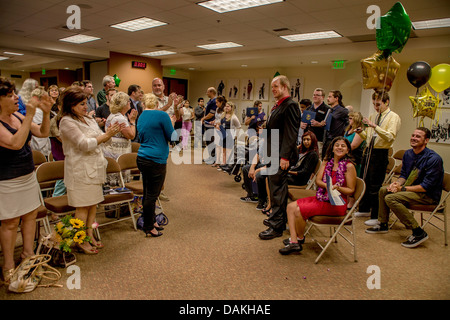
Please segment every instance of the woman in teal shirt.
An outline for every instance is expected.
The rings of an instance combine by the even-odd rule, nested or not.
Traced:
[[[157,237],[163,234],[159,231],[163,229],[156,223],[155,205],[164,183],[166,174],[167,159],[169,154],[169,141],[177,139],[176,132],[174,129],[175,117],[170,117],[166,112],[157,109],[158,104],[157,97],[151,93],[143,95],[143,100],[144,110],[139,118],[137,130],[139,134],[140,143],[140,147],[138,151],[137,162],[138,167],[142,175],[143,183],[143,213],[144,225],[143,230],[147,236]]]

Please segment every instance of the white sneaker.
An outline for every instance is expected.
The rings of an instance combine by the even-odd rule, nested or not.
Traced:
[[[369,217],[371,215],[370,212],[361,212],[357,211],[359,212],[355,212],[355,217]]]
[[[371,226],[375,226],[380,224],[379,220],[377,219],[370,219],[364,222],[366,224],[364,225]]]

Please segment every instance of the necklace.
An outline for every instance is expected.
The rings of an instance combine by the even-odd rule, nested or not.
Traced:
[[[336,171],[336,182],[339,186],[343,186],[343,185],[345,181],[345,174],[347,170],[347,167],[348,159],[343,159],[338,162],[338,167]],[[327,175],[331,177],[333,176],[334,157],[329,161],[328,161],[325,167],[323,176],[322,181],[326,183],[326,177]],[[320,188],[317,189],[316,196],[317,200],[322,201],[329,201],[328,194],[325,188],[318,187]]]

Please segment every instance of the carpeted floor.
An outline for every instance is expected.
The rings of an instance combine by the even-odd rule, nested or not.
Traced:
[[[0,287],[0,300],[28,300],[43,299],[70,300],[74,299],[93,300],[255,300],[350,299],[374,300],[385,299],[450,299],[449,248],[444,246],[444,235],[435,228],[427,228],[430,239],[415,249],[404,248],[399,244],[411,233],[398,222],[388,234],[370,235],[365,233],[364,218],[357,218],[356,227],[358,262],[353,262],[351,248],[343,239],[330,247],[318,264],[313,263],[319,252],[319,247],[308,239],[300,255],[281,256],[278,252],[287,233],[283,237],[268,241],[258,239],[258,233],[266,228],[262,223],[264,217],[254,204],[242,203],[238,198],[245,195],[240,183],[234,181],[233,176],[220,172],[206,164],[191,164],[173,165],[169,158],[168,172],[165,185],[165,191],[171,201],[162,203],[169,220],[161,238],[145,238],[141,231],[135,231],[130,220],[106,226],[100,229],[105,248],[96,256],[77,254],[77,264],[81,277],[81,289],[69,289],[67,283],[71,275],[62,269],[61,288],[39,288],[28,294],[8,294],[5,286]],[[379,267],[381,288],[370,290],[366,284],[372,273],[367,270],[373,265]],[[326,240],[329,230],[323,229],[322,239]],[[320,238],[320,232],[316,231],[314,235]],[[20,252],[19,247],[16,252],[18,258]]]

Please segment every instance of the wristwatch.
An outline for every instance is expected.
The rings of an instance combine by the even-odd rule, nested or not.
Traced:
[[[401,191],[406,191],[406,187],[404,186],[402,186],[401,189]]]

